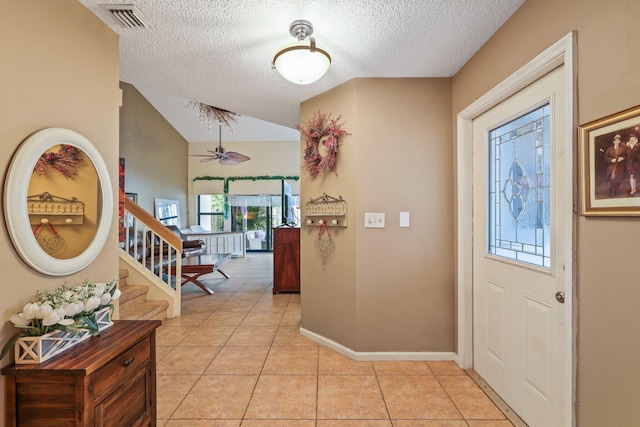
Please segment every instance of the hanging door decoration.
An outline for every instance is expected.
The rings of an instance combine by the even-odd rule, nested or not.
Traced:
[[[321,225],[315,240],[314,244],[316,252],[320,258],[323,266],[325,266],[333,254],[335,250],[335,244],[328,226],[324,225]],[[326,230],[326,234],[322,234],[324,230]]]
[[[51,222],[43,221],[34,228],[33,233],[35,237],[39,244],[45,252],[51,255],[53,254],[65,245],[65,240],[57,231]],[[45,235],[40,233],[42,225],[50,229],[51,234]]]

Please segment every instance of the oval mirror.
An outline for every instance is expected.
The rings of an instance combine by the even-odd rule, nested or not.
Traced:
[[[61,128],[48,128],[35,133],[25,140],[12,160],[5,182],[4,210],[8,232],[18,254],[32,268],[47,275],[60,276],[72,274],[85,268],[97,257],[107,240],[113,216],[113,199],[111,183],[108,170],[100,154],[90,141],[76,132]]]

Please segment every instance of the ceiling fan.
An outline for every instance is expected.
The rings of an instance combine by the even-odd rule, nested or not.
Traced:
[[[199,161],[202,162],[206,162],[216,160],[218,160],[220,164],[225,165],[236,165],[242,162],[250,160],[250,157],[236,152],[231,151],[227,152],[225,148],[222,147],[221,142],[221,123],[219,126],[219,146],[212,150],[205,150],[212,154],[191,155],[198,157],[205,157]]]

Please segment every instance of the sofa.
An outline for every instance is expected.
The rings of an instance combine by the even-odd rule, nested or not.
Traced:
[[[265,239],[266,233],[262,230],[254,230],[245,232],[246,240],[246,248],[249,250],[262,250],[263,248],[262,243]]]

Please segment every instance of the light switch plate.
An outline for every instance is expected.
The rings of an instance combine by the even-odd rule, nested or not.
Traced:
[[[365,213],[365,228],[385,228],[385,213]]]
[[[400,212],[399,225],[401,227],[410,227],[410,213],[408,212]]]

